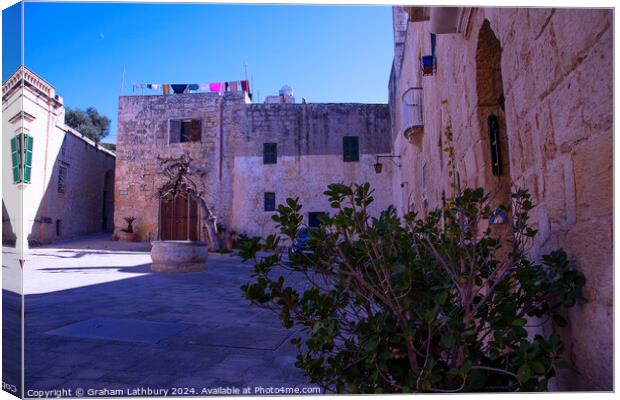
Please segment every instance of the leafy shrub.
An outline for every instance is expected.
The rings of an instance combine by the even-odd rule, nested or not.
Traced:
[[[301,207],[297,199],[288,199],[285,205],[279,205],[274,219],[281,233],[263,239],[256,237],[245,239],[240,253],[245,260],[254,259],[254,281],[241,287],[245,295],[252,303],[277,310],[284,327],[303,327],[292,341],[298,349],[296,365],[326,390],[341,393],[500,391],[545,391],[557,368],[566,366],[561,356],[565,347],[557,334],[528,336],[527,327],[544,324],[550,317],[558,326],[566,325],[562,310],[572,306],[582,297],[583,275],[570,267],[562,249],[545,255],[539,264],[528,259],[527,246],[536,232],[528,223],[528,212],[533,207],[529,194],[522,190],[512,194],[512,205],[500,208],[512,217],[504,238],[488,226],[488,219],[493,211],[482,189],[467,190],[447,201],[445,206],[423,217],[412,212],[399,219],[393,206],[383,211],[378,218],[370,217],[367,210],[373,199],[369,184],[350,186],[332,183],[325,192],[335,213],[323,217],[321,227],[310,231],[310,251],[284,254],[276,252],[283,238],[293,239],[302,225]],[[300,289],[300,281],[310,287]]]

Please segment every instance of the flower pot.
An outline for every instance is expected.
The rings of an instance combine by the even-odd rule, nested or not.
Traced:
[[[138,236],[136,233],[123,231],[121,229],[118,234],[119,240],[123,241],[132,242],[138,241]]]

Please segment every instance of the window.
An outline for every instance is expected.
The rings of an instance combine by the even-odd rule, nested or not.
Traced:
[[[20,152],[21,147],[18,143],[19,139],[19,135],[12,138],[11,139],[12,166],[13,178],[13,183],[17,183],[21,182],[21,150]]]
[[[343,162],[359,162],[359,136],[343,136]]]
[[[199,142],[201,139],[201,120],[195,119],[184,119],[182,120],[170,120],[169,129],[169,143],[178,143]]]
[[[499,122],[498,117],[494,115],[490,115],[488,118],[489,132],[490,145],[492,168],[492,174],[495,176],[502,176],[503,171],[502,168],[502,158],[500,141],[499,132]]]
[[[426,161],[423,161],[422,163],[421,174],[421,186],[424,190],[425,189],[427,188],[428,176],[428,169]]]
[[[19,134],[11,139],[12,167],[13,179],[14,183],[30,183],[31,179],[32,162],[33,140],[32,136],[25,134]]]
[[[277,162],[277,143],[264,143],[263,148],[263,163],[266,164],[276,164]]]
[[[56,236],[61,236],[61,234],[62,220],[58,219],[57,219],[55,223]]]
[[[308,226],[311,228],[318,228],[321,224],[320,218],[325,215],[327,214],[324,212],[309,212],[308,217]]]
[[[265,192],[264,195],[264,211],[268,212],[275,211],[276,206],[275,203],[275,193],[273,192]]]
[[[62,163],[59,166],[58,174],[57,187],[57,192],[60,193],[65,193],[65,186],[68,169],[66,164]]]

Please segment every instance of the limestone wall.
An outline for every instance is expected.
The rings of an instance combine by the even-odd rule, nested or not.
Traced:
[[[328,211],[327,202],[323,200],[323,192],[329,182],[370,182],[377,190],[377,207],[385,208],[390,204],[391,194],[390,179],[392,168],[387,160],[383,174],[374,174],[375,154],[387,154],[390,148],[389,114],[387,105],[337,104],[266,104],[248,105],[240,94],[228,93],[223,97],[209,93],[164,96],[142,96],[120,97],[119,104],[115,201],[115,228],[124,228],[124,216],[136,216],[135,228],[143,240],[155,239],[157,235],[158,213],[157,189],[164,181],[156,157],[178,156],[187,151],[192,158],[192,165],[203,173],[193,175],[208,195],[208,202],[222,224],[229,230],[250,234],[271,233],[271,212],[264,212],[264,192],[276,192],[276,203],[284,202],[286,197],[299,196],[305,205],[304,210]],[[193,143],[168,143],[168,120],[176,118],[196,118],[202,121],[202,141]],[[343,162],[342,135],[360,137],[360,162]],[[263,144],[267,142],[278,143],[278,159],[275,165],[263,165]]]
[[[532,213],[532,221],[539,233],[531,251],[534,257],[558,247],[564,248],[575,265],[582,269],[588,280],[585,296],[590,300],[570,312],[570,327],[561,332],[569,344],[567,354],[573,364],[573,370],[563,373],[556,383],[558,389],[612,390],[612,222],[612,124],[613,120],[612,77],[612,10],[601,10],[473,8],[460,33],[438,35],[436,48],[437,70],[433,76],[420,76],[419,56],[430,54],[430,22],[409,22],[402,67],[393,73],[390,85],[394,135],[393,150],[403,157],[404,168],[395,172],[393,183],[396,203],[402,212],[412,203],[414,209],[421,210],[425,198],[432,209],[440,204],[442,193],[450,194],[446,157],[440,149],[445,146],[444,130],[451,123],[460,183],[462,187],[485,186],[487,190],[506,191],[510,184],[528,189],[537,205]],[[401,97],[405,90],[414,86],[423,86],[424,114],[424,132],[408,141],[403,135]],[[491,173],[487,118],[491,113],[499,116],[505,176],[497,177]],[[503,91],[506,109],[501,109],[498,98]],[[427,178],[424,188],[422,168],[425,163]],[[402,190],[399,183],[407,181]]]
[[[208,201],[213,210],[222,221],[229,217],[229,208],[225,205],[230,202],[231,192],[223,183],[223,126],[221,122],[227,104],[242,101],[240,98],[228,102],[214,93],[186,94],[166,96],[142,96],[120,97],[119,103],[117,139],[117,158],[115,180],[115,203],[114,224],[117,231],[125,227],[124,217],[136,217],[134,229],[143,240],[153,240],[157,238],[158,209],[157,190],[165,181],[156,156],[177,157],[187,152],[194,161],[193,165],[205,172],[197,180],[209,195]],[[189,143],[168,143],[169,120],[178,118],[196,118],[202,121],[201,141]],[[229,130],[235,130],[234,124]]]
[[[296,105],[280,104],[274,105],[261,104],[249,106],[248,127],[249,140],[242,140],[235,152],[233,181],[234,187],[234,209],[232,227],[236,231],[263,235],[273,233],[275,225],[270,219],[274,212],[264,212],[264,192],[275,192],[277,204],[284,203],[287,197],[298,197],[303,207],[304,223],[308,223],[308,212],[330,212],[329,203],[323,193],[329,183],[342,182],[348,184],[369,182],[374,190],[375,202],[370,212],[377,214],[391,204],[391,177],[394,166],[389,160],[383,159],[384,168],[382,174],[376,174],[373,168],[377,154],[389,154],[390,143],[389,118],[387,105],[347,104],[307,104]],[[343,162],[343,136],[359,136],[360,162]],[[263,165],[262,146],[264,142],[278,143],[278,164]]]
[[[30,240],[46,243],[88,233],[110,230],[112,226],[113,202],[112,184],[114,179],[115,157],[108,152],[95,146],[87,139],[68,131],[57,130],[62,134],[59,148],[56,159],[50,159],[50,178],[46,186],[45,191],[36,212]],[[58,186],[60,168],[64,168],[66,174],[64,180],[64,190],[60,191]]]

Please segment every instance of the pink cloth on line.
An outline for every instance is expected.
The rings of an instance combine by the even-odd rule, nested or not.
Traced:
[[[229,85],[232,92],[237,92],[238,88],[238,82],[236,81],[232,82],[229,82]]]
[[[214,92],[220,92],[221,83],[217,82],[219,83],[210,83],[209,86],[211,91]]]

